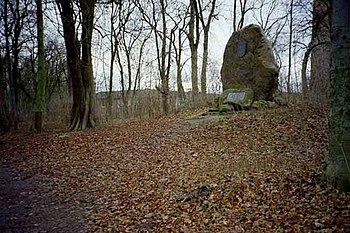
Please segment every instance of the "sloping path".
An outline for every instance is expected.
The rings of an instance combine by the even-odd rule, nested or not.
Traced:
[[[326,118],[318,112],[312,112],[304,108],[279,109],[274,112],[255,112],[238,114],[228,118],[208,116],[184,120],[166,118],[128,123],[114,127],[80,132],[54,132],[39,134],[16,133],[0,139],[0,232],[172,232],[282,232],[346,232],[349,217],[350,199],[346,196],[338,195],[337,191],[320,182],[318,173],[322,168],[322,157],[326,149]]]
[[[82,202],[73,202],[69,200],[62,202],[62,198],[57,197],[56,185],[51,176],[46,176],[41,173],[31,174],[34,170],[26,172],[21,169],[16,168],[16,162],[19,158],[15,158],[18,154],[11,156],[11,145],[5,145],[6,142],[14,145],[18,148],[26,144],[26,139],[31,138],[28,143],[33,143],[34,141],[30,135],[26,135],[23,141],[16,141],[16,136],[8,140],[5,138],[0,141],[0,146],[4,147],[7,146],[10,150],[3,151],[6,155],[0,155],[0,232],[9,233],[16,233],[25,232],[29,233],[40,232],[87,232],[87,205],[84,206],[84,202],[94,202],[87,192],[81,192],[74,195],[86,200]],[[159,138],[167,134],[166,138],[171,140],[188,131],[193,125],[197,126],[207,121],[202,118],[191,120],[183,124],[175,124],[168,128],[160,127],[153,135],[145,141],[135,141],[135,144],[143,144],[139,147],[164,147],[164,144],[160,144]],[[63,139],[67,136],[63,134],[58,136]],[[208,121],[212,121],[211,117]],[[26,160],[28,158],[20,158]]]
[[[86,207],[83,203],[77,202],[72,203],[71,201],[64,202],[55,195],[55,184],[52,179],[41,174],[31,174],[15,167],[12,163],[7,162],[5,158],[0,164],[0,232],[9,233],[26,232],[30,233],[39,232],[87,232]],[[164,141],[161,145],[159,139],[164,137],[170,140],[175,140],[178,136],[186,133],[192,128],[221,119],[223,116],[201,116],[176,123],[167,128],[160,127],[153,135],[144,142],[135,142],[135,144],[141,143],[144,146],[157,148],[158,146],[165,147]],[[82,192],[76,196],[82,196],[86,199],[90,198],[87,193]],[[1,142],[2,146],[6,141],[6,139]],[[12,139],[10,143],[16,143]],[[59,137],[65,138],[65,135]],[[11,151],[6,151],[10,154]],[[89,201],[94,202],[94,200]]]

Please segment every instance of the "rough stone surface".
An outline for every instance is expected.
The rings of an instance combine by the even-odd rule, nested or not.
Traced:
[[[224,105],[220,105],[219,110],[220,113],[224,113],[231,112],[235,111],[235,109],[232,105],[226,104],[222,104]]]
[[[256,98],[254,99],[273,100],[273,94],[278,87],[278,78],[279,70],[273,54],[271,44],[266,38],[262,29],[258,26],[252,24],[232,34],[227,44],[225,49],[223,63],[221,71],[221,76],[224,90],[244,87],[253,89]]]
[[[269,105],[267,101],[263,100],[257,100],[259,101],[254,101],[252,105],[253,108],[259,110],[264,110],[269,108]]]
[[[288,103],[286,99],[284,97],[280,96],[276,96],[275,98],[274,96],[274,102],[280,106],[286,106]]]
[[[279,107],[280,106],[276,103],[272,101],[268,101],[268,105],[270,109],[274,109]]]
[[[254,93],[252,89],[248,88],[239,88],[235,89],[228,89],[223,92],[218,99],[217,103],[217,107],[220,111],[221,112],[225,112],[229,111],[238,110],[250,109],[254,99]]]

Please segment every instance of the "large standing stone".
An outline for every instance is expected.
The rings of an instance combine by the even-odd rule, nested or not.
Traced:
[[[257,25],[252,24],[232,34],[227,44],[225,49],[223,63],[221,71],[221,76],[224,90],[229,89],[241,88],[244,87],[253,89],[255,95],[255,99],[273,100],[273,94],[278,87],[278,79],[279,69],[273,54],[271,45],[265,36],[263,30]]]

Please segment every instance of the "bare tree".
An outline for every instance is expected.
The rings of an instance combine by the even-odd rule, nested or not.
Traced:
[[[176,66],[177,67],[176,74],[176,78],[177,88],[178,94],[180,99],[183,100],[185,99],[185,93],[182,81],[182,72],[184,64],[182,61],[182,54],[185,40],[182,39],[182,35],[184,34],[185,26],[182,26],[184,27],[178,29],[177,35],[177,44],[175,44],[176,42],[176,40],[173,40],[173,44],[175,56]]]
[[[43,115],[45,110],[46,82],[45,59],[44,33],[43,11],[42,6],[42,0],[37,0],[37,30],[38,52],[38,81],[36,97],[34,114],[35,112],[34,121],[34,130],[37,132],[41,132],[43,127]]]
[[[145,21],[149,26],[153,33],[153,38],[155,43],[156,53],[156,59],[158,67],[158,70],[161,82],[160,86],[157,86],[157,90],[161,93],[162,99],[162,106],[164,114],[168,114],[170,112],[169,105],[169,79],[171,63],[172,44],[175,39],[175,32],[179,25],[173,24],[173,20],[171,19],[169,11],[173,11],[173,7],[171,7],[169,2],[165,0],[161,0],[157,2],[151,0],[146,2],[151,9],[144,5],[142,7],[138,2],[138,7]],[[147,9],[150,12],[146,12]]]
[[[202,5],[201,0],[198,1],[199,11],[199,17],[203,31],[204,35],[203,42],[203,56],[202,60],[201,79],[201,91],[202,95],[206,95],[207,91],[206,92],[207,84],[207,70],[208,58],[208,54],[209,48],[208,50],[209,42],[209,32],[211,23],[215,16],[216,0],[211,0],[213,1],[208,2],[208,4],[204,6]],[[204,11],[208,8],[209,8],[209,13],[207,17],[207,19],[205,19],[204,15]]]
[[[10,127],[8,128],[17,129],[18,127],[17,104],[17,97],[15,88],[16,86],[16,77],[13,77],[13,73],[12,70],[13,65],[11,61],[10,42],[10,29],[8,15],[8,9],[9,5],[8,0],[4,0],[4,5],[3,7],[4,11],[3,15],[4,21],[4,27],[5,43],[6,51],[5,55],[7,63],[7,74],[9,82],[10,101],[9,102],[11,119],[10,121],[12,122]]]
[[[329,97],[329,90],[330,86],[329,79],[329,73],[331,60],[330,29],[330,10],[329,1],[315,0],[313,1],[312,20],[313,18],[312,27],[312,34],[309,49],[311,49],[311,74],[309,86],[310,92],[313,98],[317,98],[314,101],[323,102]]]
[[[188,7],[187,7],[182,3],[177,6],[177,11],[179,12],[175,15],[178,17],[177,22],[174,18],[175,24],[179,25],[178,26],[177,33],[177,38],[176,38],[172,41],[172,45],[174,49],[175,60],[176,64],[176,77],[177,89],[180,100],[184,100],[185,98],[185,93],[182,80],[182,73],[184,65],[184,63],[182,60],[184,45],[187,39],[183,39],[183,35],[185,35],[187,26],[186,17],[186,15],[189,9]]]
[[[57,3],[59,8],[62,21],[66,48],[69,76],[72,82],[73,94],[73,102],[70,127],[71,130],[79,130],[95,126],[95,122],[93,113],[94,95],[95,92],[92,66],[91,49],[91,45],[93,26],[95,4],[95,0],[80,0],[79,4],[81,16],[81,40],[80,44],[77,38],[78,33],[76,32],[74,14],[73,1],[57,0]]]
[[[114,64],[116,56],[116,52],[117,50],[115,47],[118,43],[116,34],[114,24],[118,16],[118,7],[120,10],[120,7],[116,6],[116,5],[113,1],[109,4],[111,5],[110,26],[110,49],[111,57],[110,61],[109,80],[108,101],[108,118],[112,118],[113,98],[112,94],[113,88],[114,68]]]
[[[187,33],[187,37],[189,41],[190,48],[191,54],[191,73],[192,91],[194,99],[195,99],[198,93],[198,49],[200,38],[200,24],[199,17],[196,17],[199,13],[197,2],[196,0],[190,0],[190,17],[188,26],[189,28]]]
[[[45,53],[45,59],[46,81],[46,93],[47,105],[56,95],[61,99],[70,94],[70,84],[67,73],[68,73],[67,68],[65,54],[64,44],[59,41],[47,38],[46,40]]]
[[[245,19],[248,12],[254,9],[254,5],[250,6],[248,6],[248,4],[249,0],[233,0],[233,30],[234,32],[243,28],[245,23]]]
[[[5,0],[1,2],[2,8],[2,19],[3,23],[2,34],[5,40],[5,64],[6,72],[9,88],[9,92],[10,128],[13,130],[18,128],[19,102],[19,92],[20,74],[19,70],[20,60],[20,54],[23,49],[23,46],[27,40],[26,35],[24,35],[24,29],[29,29],[26,33],[31,34],[31,30],[32,22],[35,22],[34,17],[31,13],[32,11],[30,7],[33,5],[31,1],[27,0],[22,1],[18,0]]]
[[[137,10],[137,6],[131,1],[125,1],[120,7],[117,27],[113,33],[115,37],[114,43],[115,53],[119,71],[121,87],[121,94],[126,117],[129,115],[129,108],[134,106],[134,102],[136,93],[136,90],[141,78],[141,71],[143,58],[144,54],[143,54],[146,43],[150,37],[150,33],[144,30],[144,21],[139,21],[138,19],[141,13]]]
[[[293,10],[294,4],[293,6],[294,0],[291,0],[290,2],[289,19],[289,36],[288,53],[288,67],[287,84],[287,93],[291,93],[291,79],[292,53],[293,34]]]
[[[287,23],[287,18],[288,14],[286,14],[281,10],[282,6],[281,2],[277,0],[259,0],[255,1],[256,7],[255,5],[255,10],[252,11],[252,15],[256,22],[263,30],[268,39],[270,40],[274,49],[276,44],[280,39]]]

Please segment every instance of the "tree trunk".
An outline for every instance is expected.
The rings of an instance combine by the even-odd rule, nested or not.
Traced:
[[[192,46],[191,49],[191,78],[192,90],[192,94],[196,96],[197,95],[199,91],[198,84],[198,47],[196,46]]]
[[[78,121],[72,124],[79,125],[78,127],[84,129],[87,127],[91,128],[95,127],[94,112],[95,91],[94,82],[93,72],[91,51],[91,47],[93,27],[95,0],[80,0],[80,5],[82,13],[82,26],[81,45],[82,51],[81,66],[81,70],[83,80],[84,88],[83,94],[85,94],[85,101],[84,114],[82,117],[82,122],[79,124]],[[72,129],[77,129],[75,125]]]
[[[237,30],[237,25],[235,24],[237,24],[236,20],[237,22],[237,0],[233,0],[233,32],[236,32]]]
[[[168,115],[170,111],[169,106],[169,91],[165,92],[167,91],[163,92],[162,93],[162,105],[163,111],[165,115]],[[168,87],[164,87],[166,86],[165,82],[164,85],[162,89],[166,89]]]
[[[181,100],[184,100],[185,98],[185,93],[184,88],[182,82],[181,65],[182,64],[177,64],[177,87],[178,95]]]
[[[175,48],[175,51],[177,51],[176,56],[177,72],[177,88],[178,94],[180,99],[183,100],[185,99],[185,93],[182,81],[182,67],[181,62],[182,52],[182,48],[183,46],[181,42],[181,29],[179,29],[178,32],[178,48]]]
[[[246,7],[247,5],[247,0],[240,0],[240,11],[241,15],[240,20],[238,24],[238,30],[242,29],[244,25],[245,18],[247,11]]]
[[[200,1],[198,2],[199,4],[199,15],[202,26],[204,32],[203,49],[202,69],[201,70],[201,92],[204,97],[207,93],[206,89],[207,83],[206,77],[207,73],[208,53],[209,33],[210,26],[212,19],[213,19],[216,5],[216,0],[212,0],[212,2],[209,15],[206,23],[203,14],[204,9],[203,8]]]
[[[288,67],[287,84],[287,93],[291,93],[291,74],[292,56],[292,48],[293,30],[293,0],[291,0],[290,5],[290,17],[289,34],[289,38],[288,55]]]
[[[192,89],[192,93],[194,98],[194,100],[197,95],[199,90],[198,87],[198,61],[199,29],[199,22],[198,11],[197,7],[196,0],[190,0],[190,15],[189,30],[188,37],[190,46],[191,56],[191,73]]]
[[[0,50],[0,133],[5,133],[9,131],[10,130],[10,126],[8,120],[8,108],[7,87],[8,85],[6,80],[5,67],[5,60]]]
[[[307,95],[309,91],[309,86],[307,78],[307,66],[309,59],[309,58],[311,51],[311,41],[310,43],[304,54],[303,60],[302,63],[301,77],[302,85],[302,92],[304,96],[308,96]]]
[[[37,29],[38,51],[38,82],[36,95],[35,108],[34,113],[35,111],[34,122],[34,130],[37,132],[41,132],[43,127],[43,116],[45,109],[45,91],[46,83],[45,58],[44,39],[43,16],[42,4],[42,0],[37,0]]]
[[[81,130],[90,127],[94,127],[95,125],[93,114],[94,94],[95,93],[93,81],[93,77],[91,55],[91,44],[93,24],[94,8],[95,1],[87,1],[81,0],[80,5],[82,12],[82,38],[81,42],[82,58],[80,61],[80,48],[75,29],[75,22],[73,18],[74,10],[73,12],[72,4],[68,1],[62,0],[58,0],[58,3],[62,20],[64,32],[64,38],[66,47],[69,76],[72,82],[73,96],[73,102],[71,114],[71,119],[70,130]]]
[[[116,55],[116,51],[115,46],[117,43],[115,40],[114,21],[114,17],[115,12],[114,8],[114,4],[112,1],[111,6],[111,16],[110,20],[111,28],[110,42],[111,56],[110,64],[109,81],[108,101],[107,120],[112,118],[113,100],[112,92],[113,90],[113,84],[114,68],[114,64]]]
[[[206,88],[207,84],[206,79],[207,70],[208,54],[208,50],[209,30],[206,30],[205,28],[204,33],[203,50],[202,66],[201,73],[201,93],[204,97],[207,93]]]
[[[12,72],[11,76],[12,80],[12,89],[13,89],[11,98],[14,105],[13,108],[13,118],[12,129],[16,130],[17,128],[18,130],[18,121],[19,111],[18,102],[19,104],[18,97],[18,80],[20,76],[19,69],[19,57],[21,46],[20,47],[20,42],[21,32],[23,28],[23,15],[24,13],[20,11],[21,5],[21,1],[17,0],[15,2],[15,8],[16,16],[14,19],[15,23],[14,23],[12,43],[12,52],[13,56],[12,65]]]
[[[13,71],[14,67],[11,57],[10,38],[10,31],[8,19],[8,4],[9,4],[8,0],[4,0],[4,19],[5,35],[5,39],[6,55],[5,55],[7,63],[7,72],[9,83],[9,95],[10,99],[9,103],[10,111],[10,122],[9,126],[10,130],[14,130],[18,129],[18,118],[17,109],[16,82]]]
[[[350,113],[350,40],[350,4],[348,0],[331,0],[332,14],[332,52],[331,83],[331,106],[329,118],[329,159],[326,171],[328,179],[332,182],[342,191],[350,191]]]
[[[307,80],[307,66],[309,59],[310,55],[313,51],[314,49],[327,43],[323,42],[316,44],[312,44],[313,42],[311,41],[308,46],[304,54],[302,65],[301,77],[302,83],[302,91],[303,95],[305,95],[309,94],[310,88],[309,80]]]
[[[163,110],[165,115],[168,115],[170,111],[169,110],[169,75],[171,63],[171,47],[173,35],[173,30],[171,30],[169,45],[169,48],[167,52],[166,50],[167,46],[166,37],[167,30],[166,17],[166,7],[165,2],[166,1],[162,0],[159,2],[161,3],[162,25],[163,36],[162,40],[161,57],[161,69],[160,73],[162,85],[162,96]]]
[[[182,76],[181,71],[182,73],[181,65],[181,61],[180,64],[177,60],[177,87],[178,95],[181,100],[184,100],[185,98],[185,93],[184,88],[182,82]]]
[[[330,31],[330,15],[329,2],[322,0],[314,0],[313,5],[313,20],[312,35],[311,42],[315,45],[321,43],[323,44],[312,50],[311,57],[311,65],[310,90],[311,97],[315,99],[316,102],[324,101],[329,99],[329,90],[330,86],[329,79],[330,65],[331,61],[330,56],[331,58]]]

